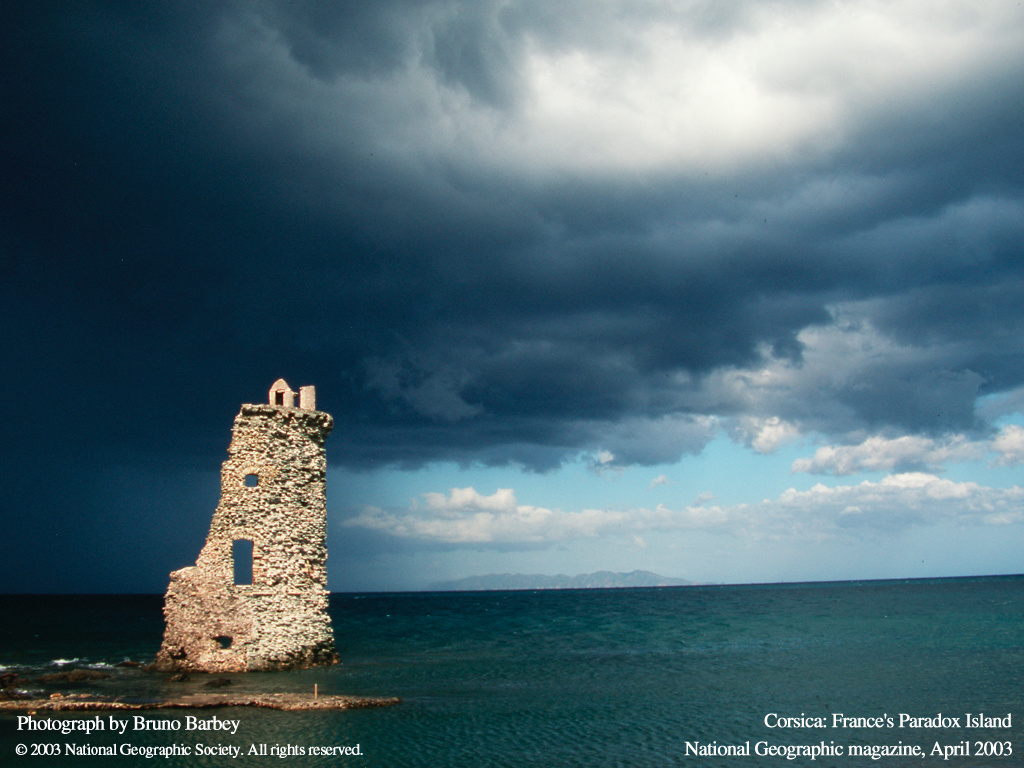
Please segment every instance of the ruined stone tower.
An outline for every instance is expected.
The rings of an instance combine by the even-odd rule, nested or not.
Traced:
[[[270,388],[269,404],[244,404],[235,419],[227,459],[221,467],[221,498],[196,565],[172,572],[165,600],[165,635],[155,663],[156,669],[231,672],[299,668],[338,661],[327,607],[326,568],[325,441],[334,424],[331,415],[316,410],[314,387],[303,387],[296,394],[282,378]]]

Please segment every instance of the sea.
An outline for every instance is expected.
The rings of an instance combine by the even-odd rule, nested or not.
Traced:
[[[103,670],[110,678],[58,686],[64,692],[86,692],[144,700],[210,691],[214,678],[224,692],[312,692],[402,699],[396,706],[339,711],[285,712],[250,708],[64,713],[0,712],[0,766],[224,766],[228,765],[517,767],[810,766],[979,766],[1012,768],[1024,764],[1024,575],[977,578],[551,591],[333,594],[329,603],[342,663],[318,670],[219,676],[193,675],[185,682],[122,663],[152,662],[162,636],[161,596],[0,596],[0,674],[17,673],[36,694],[48,695],[56,686],[34,682],[45,673],[76,668]],[[70,729],[69,721],[103,723],[91,732]],[[46,719],[70,732],[37,728]]]

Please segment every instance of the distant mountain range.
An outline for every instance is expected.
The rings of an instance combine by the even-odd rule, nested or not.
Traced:
[[[561,575],[550,576],[539,574],[493,574],[471,577],[445,582],[436,582],[428,586],[428,591],[481,591],[504,590],[573,589],[619,588],[642,587],[687,586],[695,583],[686,580],[669,578],[649,571],[636,570],[628,573],[605,571],[573,576]]]

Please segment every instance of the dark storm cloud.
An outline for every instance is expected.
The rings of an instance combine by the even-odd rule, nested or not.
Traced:
[[[140,465],[135,496],[145,499],[149,470],[205,471],[221,460],[232,413],[282,374],[294,384],[314,383],[338,425],[328,453],[331,462],[366,467],[448,460],[549,468],[582,453],[608,449],[620,463],[656,463],[699,451],[716,429],[710,418],[780,418],[827,435],[977,429],[974,398],[1021,387],[1022,243],[1022,57],[967,55],[950,81],[928,84],[926,69],[874,101],[858,90],[868,80],[822,53],[815,73],[781,50],[764,92],[799,102],[814,87],[848,104],[833,132],[799,134],[800,105],[723,136],[720,162],[694,153],[703,133],[677,141],[631,134],[632,115],[661,104],[642,90],[686,80],[693,54],[760,39],[774,12],[798,27],[822,12],[811,4],[568,4],[411,2],[382,3],[16,4],[3,10],[0,245],[4,267],[4,366],[26,406],[10,416],[7,433],[18,471],[3,481],[10,505],[50,515],[55,526],[74,525],[74,474],[36,498],[32,490],[49,466]],[[582,110],[634,99],[631,108],[557,132],[544,111],[548,79],[573,68],[599,72],[608,95]],[[679,73],[646,43],[651,35],[679,48]],[[757,373],[776,370],[786,384],[761,386]],[[685,110],[663,115],[671,126],[693,123]],[[796,138],[774,133],[792,121]]]

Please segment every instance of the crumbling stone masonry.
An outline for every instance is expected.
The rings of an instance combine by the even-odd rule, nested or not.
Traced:
[[[228,454],[221,471],[221,498],[196,565],[172,572],[165,600],[165,635],[155,663],[156,669],[232,672],[297,668],[337,662],[331,623],[327,612],[326,567],[325,441],[334,424],[331,415],[315,410],[315,388],[303,386],[298,394],[280,379],[271,387],[268,404],[244,404],[235,419]]]

